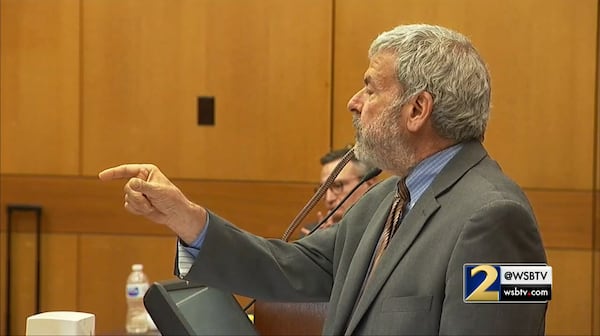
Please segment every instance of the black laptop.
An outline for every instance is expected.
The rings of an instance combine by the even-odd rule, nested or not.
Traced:
[[[233,295],[217,289],[177,279],[168,281],[156,282],[150,287],[144,297],[144,305],[162,335],[259,335],[254,326]]]

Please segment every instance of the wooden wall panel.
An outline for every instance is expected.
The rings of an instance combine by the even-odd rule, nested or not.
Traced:
[[[0,292],[0,333],[5,333],[6,327],[7,310],[6,301],[6,288],[7,284],[6,281],[7,274],[6,270],[7,260],[7,236],[6,231],[0,230]]]
[[[594,212],[593,231],[594,233],[593,238],[594,244],[594,248],[596,251],[600,251],[600,188],[596,188],[594,194],[595,195],[594,202],[595,211]],[[598,273],[600,274],[600,269]],[[598,164],[597,167],[600,167]],[[600,170],[600,168],[596,169]],[[600,146],[600,141],[599,144]]]
[[[45,233],[42,237],[42,248],[41,297],[41,305],[42,311],[74,311],[78,309],[77,302],[78,295],[87,295],[77,291],[79,270],[78,268],[79,252],[78,235],[74,234],[63,234]]]
[[[125,162],[149,162],[158,164],[171,177],[238,180],[309,181],[314,179],[314,169],[321,154],[329,149],[329,121],[331,74],[331,1],[311,0],[286,1],[270,0],[223,1],[219,0],[188,0],[118,1],[91,0],[83,2],[83,122],[83,175],[94,175],[103,168]],[[196,96],[215,96],[215,126],[197,126]]]
[[[546,322],[546,335],[590,335],[592,331],[592,276],[592,253],[588,250],[575,250],[549,249],[547,252],[549,265],[553,267],[553,278],[552,299],[549,305]]]
[[[43,234],[41,242],[40,307],[41,311],[54,311],[58,310],[77,311],[77,306],[77,252],[76,244],[77,240],[75,235]],[[11,330],[13,335],[24,335],[27,317],[35,313],[35,250],[35,235],[31,233],[15,232],[13,236],[12,243],[11,270]],[[2,287],[2,301],[4,305],[5,287]],[[6,269],[6,264],[2,262],[2,274]],[[3,333],[5,326],[3,321],[2,328]]]
[[[78,289],[80,293],[78,304],[80,310],[96,313],[96,334],[122,334],[125,330],[125,319],[126,311],[125,288],[126,280],[134,263],[140,263],[144,265],[144,269],[151,281],[165,280],[174,278],[173,271],[173,263],[175,252],[176,240],[171,237],[151,237],[139,235],[101,235],[83,234],[80,239],[80,257],[78,265],[79,273]]]
[[[43,209],[42,227],[45,232],[64,233],[108,233],[123,234],[172,235],[171,231],[161,225],[156,225],[141,217],[130,214],[123,208],[123,189],[124,181],[102,182],[95,178],[39,177],[8,176],[2,175],[0,180],[0,229],[5,230],[6,205],[11,203],[28,204],[39,204]],[[292,220],[312,195],[314,184],[300,183],[275,183],[175,180],[175,184],[193,201],[206,207],[248,231],[267,237],[279,238]]]
[[[38,204],[43,207],[43,230],[47,232],[80,233],[136,233],[142,231],[147,234],[171,235],[170,231],[159,225],[152,225],[145,219],[131,215],[122,208],[122,189],[124,181],[104,183],[94,178],[34,177],[1,176],[0,181],[3,187],[0,191],[1,200],[0,227],[5,228],[6,205],[11,203]],[[280,237],[296,214],[311,196],[313,184],[290,184],[200,181],[178,179],[174,181],[190,199],[205,206],[249,231],[269,237]],[[550,248],[592,248],[592,192],[582,192],[528,190],[526,192],[531,201],[539,223],[546,246]],[[250,212],[254,216],[246,216]]]
[[[52,310],[82,310],[100,314],[97,318],[99,331],[109,332],[120,326],[123,318],[120,314],[109,314],[114,308],[112,303],[98,308],[95,295],[102,295],[101,289],[87,287],[96,285],[94,279],[89,286],[87,278],[101,275],[97,281],[116,281],[119,287],[124,279],[112,279],[112,272],[103,269],[93,272],[87,268],[96,265],[95,254],[101,255],[100,268],[109,261],[126,254],[123,250],[127,242],[132,241],[133,256],[122,257],[124,264],[134,263],[129,257],[150,258],[150,265],[164,257],[171,263],[174,253],[174,237],[171,232],[162,226],[154,224],[140,217],[131,215],[122,207],[122,193],[123,181],[103,183],[95,178],[46,177],[34,176],[11,176],[1,175],[0,180],[0,232],[4,238],[6,227],[6,205],[11,203],[38,204],[43,207],[42,228],[45,236],[43,243],[44,252],[42,308]],[[184,180],[176,180],[177,185],[193,200],[206,205],[220,215],[237,223],[244,229],[263,236],[279,238],[287,226],[312,193],[314,184],[298,183],[278,184],[274,183],[224,182]],[[153,279],[158,280],[171,274],[162,274],[163,262],[157,266],[148,266]],[[29,312],[20,307],[18,311],[13,310],[14,322],[24,321]],[[34,228],[15,224],[25,235]],[[29,304],[30,298],[18,297],[21,306]],[[248,298],[237,297],[242,304],[248,304]],[[105,255],[107,248],[116,250]],[[172,272],[170,263],[165,272]],[[81,241],[75,239],[82,233]],[[5,264],[0,258],[0,264],[3,268]],[[123,277],[121,271],[115,277]],[[101,294],[89,294],[91,290]],[[50,287],[56,291],[47,292]],[[86,298],[92,295],[91,302]],[[3,281],[0,288],[5,289]],[[109,326],[104,328],[105,321]]]
[[[11,253],[10,296],[10,313],[8,318],[10,321],[9,335],[25,335],[26,318],[36,312],[36,299],[35,295],[36,281],[36,255],[35,234],[28,232],[16,232],[12,234],[11,245]]]
[[[486,18],[498,32],[491,39],[497,42],[484,42],[485,36],[483,31],[476,35],[484,46],[484,55],[490,64],[495,87],[492,114],[487,144],[491,152],[502,164],[505,170],[524,186],[539,188],[587,189],[592,187],[593,170],[594,126],[590,121],[594,119],[595,101],[593,95],[595,83],[598,18],[598,0],[578,1],[575,7],[571,1],[564,0],[542,1],[509,1],[510,8],[495,0]],[[552,69],[550,77],[547,69]]]
[[[1,0],[0,5],[0,88],[0,107],[1,113],[0,128],[0,169],[1,173],[74,175],[79,173],[79,1],[67,0]]]
[[[76,235],[43,234],[41,238],[40,279],[40,311],[67,310],[77,310],[77,261],[78,255]],[[12,335],[24,335],[27,317],[35,313],[36,275],[36,240],[33,223],[28,216],[15,216],[14,227],[11,242],[11,302],[10,327]],[[7,233],[3,230],[0,234],[1,257],[0,263],[2,278],[0,287],[1,291],[1,314],[0,333],[4,333],[6,326],[6,313],[7,245]]]
[[[596,104],[595,123],[596,127],[595,148],[595,167],[594,204],[594,213],[593,230],[594,234],[593,241],[594,263],[592,278],[594,282],[593,297],[593,325],[592,329],[593,335],[600,336],[600,130],[600,84],[598,81],[600,78],[600,52],[597,50],[596,57]],[[600,25],[600,9],[598,13],[599,16],[597,20],[599,27]],[[600,35],[600,27],[598,30]]]
[[[592,334],[597,336],[600,335],[600,251],[596,250],[594,253],[594,266],[593,270],[592,277],[594,283],[593,292],[593,296],[592,319],[593,319]]]
[[[493,80],[492,115],[486,140],[490,152],[516,181],[525,187],[535,188],[592,189],[592,181],[595,101],[595,89],[598,7],[598,0],[580,0],[575,7],[570,0],[519,0],[497,1],[462,0],[447,1],[443,0],[377,0],[371,1],[346,0],[336,1],[335,14],[333,115],[334,131],[334,146],[340,146],[353,139],[350,115],[344,107],[353,93],[362,87],[362,76],[368,64],[367,53],[368,46],[378,33],[404,23],[424,22],[444,25],[458,30],[469,36],[489,64]]]
[[[544,244],[546,248],[569,248],[592,249],[593,227],[593,193],[589,191],[538,190],[526,190],[526,194],[530,200],[539,224]]]

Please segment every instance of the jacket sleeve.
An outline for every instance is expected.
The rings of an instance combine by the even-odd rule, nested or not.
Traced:
[[[292,243],[276,239],[265,239],[242,230],[209,211],[210,221],[205,240],[195,261],[185,279],[242,295],[263,300],[278,301],[325,301],[329,298],[333,281],[332,273],[333,247],[337,230],[336,226],[316,233]]]

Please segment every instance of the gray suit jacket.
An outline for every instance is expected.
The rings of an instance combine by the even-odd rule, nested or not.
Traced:
[[[323,334],[415,335],[420,334],[492,335],[544,334],[546,304],[463,303],[463,264],[468,263],[502,263],[547,262],[533,211],[521,189],[504,175],[479,142],[470,142],[445,167],[405,217],[358,302],[357,298],[372,255],[390,207],[397,178],[390,178],[374,187],[348,211],[339,224],[292,243],[266,239],[246,233],[211,213],[205,242],[186,279],[263,300],[286,301],[330,301]]]

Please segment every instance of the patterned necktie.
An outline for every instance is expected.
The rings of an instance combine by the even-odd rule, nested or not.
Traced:
[[[405,182],[406,176],[399,181],[392,205],[379,240],[369,268],[360,289],[352,311],[354,312],[363,293],[380,259],[388,245],[390,240],[395,232],[397,231],[399,223],[402,218],[403,211],[407,203],[410,202],[410,194]]]
[[[368,283],[383,253],[389,244],[392,237],[397,230],[401,219],[402,221],[402,213],[408,202],[410,202],[410,194],[406,185],[406,175],[398,183],[394,197],[390,211],[383,227],[383,231],[375,248],[375,252],[371,260],[371,264],[368,270],[357,296],[352,309],[352,315],[355,311]],[[351,321],[348,318],[348,323]]]
[[[370,270],[367,276],[367,282],[372,274],[385,250],[389,244],[390,240],[397,230],[405,207],[408,202],[410,202],[410,194],[405,182],[406,176],[399,181],[392,205],[377,246],[375,252]]]

